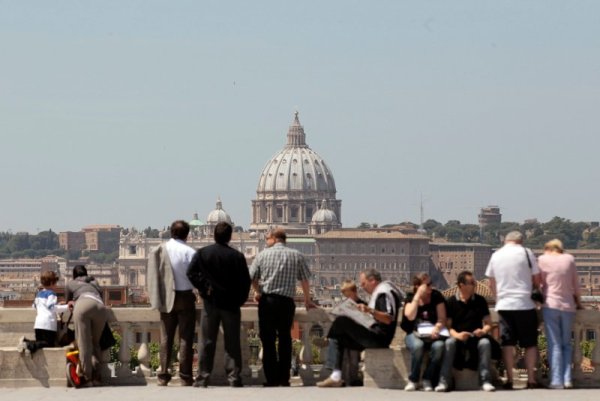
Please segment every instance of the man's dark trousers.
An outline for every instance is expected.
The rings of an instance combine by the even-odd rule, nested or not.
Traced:
[[[161,324],[161,338],[160,355],[161,371],[158,375],[158,378],[166,382],[170,381],[171,375],[168,371],[172,357],[172,353],[175,334],[179,325],[180,347],[180,353],[179,368],[180,378],[188,383],[193,381],[192,369],[193,357],[193,343],[196,318],[195,302],[196,298],[192,291],[176,291],[172,312],[160,314]]]
[[[342,359],[345,349],[349,349],[361,351],[367,348],[385,348],[389,346],[389,341],[387,341],[384,335],[371,331],[348,317],[344,316],[339,316],[334,321],[327,336],[335,341],[330,342],[328,353],[328,357],[332,360],[327,362],[335,369],[342,370]]]
[[[292,354],[292,346],[291,331],[295,310],[295,305],[293,299],[288,297],[270,294],[262,294],[258,306],[260,338],[263,346],[263,368],[266,380],[266,385],[271,386],[288,386],[289,384]],[[278,338],[278,348],[276,351],[276,339]]]
[[[241,313],[239,308],[234,311],[218,308],[205,301],[201,316],[201,328],[202,338],[200,350],[200,363],[198,376],[196,380],[204,385],[208,384],[209,377],[213,369],[217,338],[220,325],[223,325],[225,357],[225,369],[230,386],[238,386],[242,385],[241,375],[242,363],[240,340]]]

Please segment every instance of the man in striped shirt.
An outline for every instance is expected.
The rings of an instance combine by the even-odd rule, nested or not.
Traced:
[[[282,386],[289,386],[292,351],[291,331],[295,310],[294,298],[296,291],[296,283],[300,280],[304,296],[304,302],[307,309],[317,307],[310,299],[309,282],[310,272],[304,257],[300,252],[286,246],[286,232],[282,229],[276,229],[267,233],[266,240],[268,248],[259,254],[250,268],[250,275],[258,307],[260,337],[263,348],[263,367],[266,380],[265,386],[269,387]],[[277,351],[275,344],[279,339]]]

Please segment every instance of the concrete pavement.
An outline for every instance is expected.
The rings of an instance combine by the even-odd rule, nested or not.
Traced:
[[[470,391],[445,393],[405,392],[401,390],[388,390],[359,387],[332,389],[322,389],[313,387],[268,388],[258,387],[231,388],[227,387],[210,387],[206,389],[180,386],[160,387],[153,385],[141,386],[106,387],[81,389],[59,388],[0,388],[0,400],[5,401],[129,401],[137,400],[152,401],[178,400],[245,401],[364,401],[410,400],[419,401],[531,401],[537,399],[546,401],[585,400],[596,401],[600,396],[600,389],[546,390],[526,390],[498,391],[494,393],[486,393],[479,391]]]

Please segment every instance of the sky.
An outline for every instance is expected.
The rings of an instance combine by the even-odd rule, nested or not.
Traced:
[[[420,220],[421,198],[426,219],[475,223],[481,206],[499,205],[505,221],[548,220],[557,215],[576,221],[599,221],[600,43],[600,1],[350,1],[185,1],[181,0],[77,1],[0,1],[0,231],[78,230],[88,224],[118,224],[125,227],[163,227],[180,218],[189,220],[196,211],[203,220],[214,207],[218,196],[236,224],[248,228],[259,176],[267,161],[285,145],[287,131],[297,109],[309,146],[324,158],[334,174],[345,228],[364,222],[383,224]]]

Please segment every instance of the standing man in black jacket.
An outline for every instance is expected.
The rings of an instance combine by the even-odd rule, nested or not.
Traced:
[[[224,221],[216,225],[214,232],[215,244],[199,249],[192,260],[188,270],[188,278],[199,291],[204,303],[201,318],[201,326],[202,338],[200,345],[200,361],[199,372],[194,384],[195,387],[207,387],[214,363],[214,357],[219,326],[223,325],[225,356],[225,367],[229,382],[232,387],[242,387],[241,375],[242,363],[240,340],[241,307],[247,299],[250,287],[250,279],[247,264],[243,254],[229,246],[232,234],[232,226]]]

